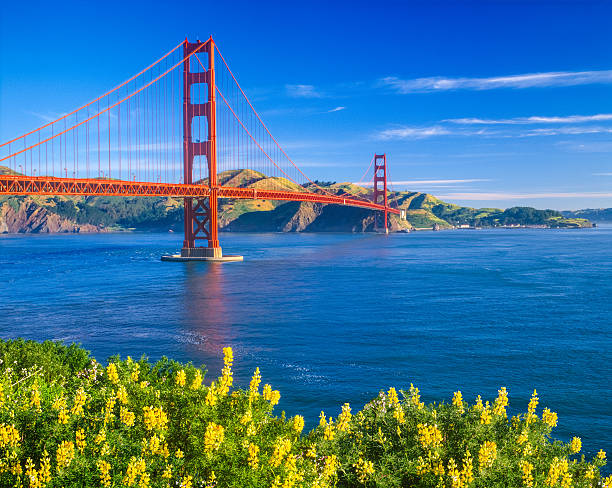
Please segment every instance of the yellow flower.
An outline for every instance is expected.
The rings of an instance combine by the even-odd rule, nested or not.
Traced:
[[[436,425],[431,425],[419,423],[417,426],[418,434],[418,438],[422,448],[426,449],[431,448],[435,448],[440,446],[442,442],[442,434]]]
[[[466,454],[463,463],[461,474],[461,482],[463,487],[467,487],[473,480],[473,462],[470,451],[466,449]]]
[[[521,460],[519,464],[522,472],[522,476],[523,482],[526,487],[533,487],[533,476],[532,472],[534,468],[533,464],[525,460]]]
[[[456,391],[458,392],[454,392],[454,394],[452,402],[455,407],[459,409],[459,413],[463,414],[465,410],[464,408],[462,395],[461,391]]]
[[[233,361],[233,352],[231,347],[223,347],[224,359],[224,366],[222,370],[222,376],[219,378],[217,392],[222,396],[226,395],[233,383],[233,374],[231,368]]]
[[[168,418],[162,407],[155,407],[147,406],[143,408],[144,418],[145,427],[149,430],[158,429],[162,430],[165,429],[168,422]]]
[[[116,365],[113,363],[109,363],[106,369],[108,378],[113,384],[117,384],[119,382],[119,378]]]
[[[581,439],[578,437],[573,437],[573,438],[570,443],[570,451],[573,455],[574,454],[578,453],[581,449],[582,444],[581,443]]]
[[[492,419],[491,410],[490,405],[489,407],[489,402],[486,402],[486,406],[482,409],[480,419],[480,423],[486,425],[490,424]]]
[[[336,455],[332,454],[332,455],[326,457],[325,460],[322,476],[324,479],[328,479],[335,475],[338,468],[339,463]]]
[[[216,386],[214,381],[209,388],[206,395],[205,402],[208,406],[215,406],[217,402]]]
[[[207,426],[204,438],[204,451],[207,453],[211,453],[219,449],[224,439],[224,427],[213,422],[210,422]]]
[[[593,466],[589,466],[586,471],[585,474],[585,478],[592,480],[595,478],[595,467]]]
[[[58,422],[62,424],[67,424],[69,419],[69,416],[66,410],[64,409],[63,409],[59,411],[58,416]]]
[[[86,440],[85,433],[83,429],[78,429],[76,432],[76,445],[80,452],[82,453],[84,449],[86,446]]]
[[[497,456],[497,446],[495,442],[489,441],[485,441],[481,446],[479,450],[479,470],[492,467],[493,463]]]
[[[604,479],[602,479],[602,488],[612,488],[612,475],[611,475]]]
[[[122,385],[118,388],[118,389],[116,393],[116,398],[121,404],[126,405],[128,402],[128,396],[126,388]]]
[[[198,369],[197,369],[193,380],[190,386],[191,389],[196,390],[200,388],[202,384],[203,380],[202,374],[200,370]]]
[[[353,464],[354,469],[355,468],[359,481],[364,484],[371,475],[375,472],[373,463],[370,461],[364,461],[360,456],[357,462]]]
[[[170,455],[168,445],[165,441],[160,451],[158,452],[165,458],[163,459],[167,459]]]
[[[508,396],[506,387],[501,387],[498,391],[498,396],[495,401],[493,407],[493,414],[497,416],[501,416],[506,417],[506,408],[508,404]]]
[[[317,455],[316,447],[313,443],[312,445],[310,445],[306,453],[306,456],[312,459],[316,459]]]
[[[104,423],[105,425],[109,422],[111,421],[114,416],[114,415],[113,411],[116,403],[116,398],[117,397],[113,396],[109,398],[108,398],[105,405],[105,416]]]
[[[397,423],[403,424],[405,421],[405,415],[404,411],[401,406],[402,405],[398,405],[397,408],[394,409],[393,414],[394,418],[399,422]],[[399,425],[398,428],[399,430]]]
[[[69,416],[67,412],[67,405],[65,397],[62,395],[55,399],[52,405],[53,409],[58,410],[58,422],[62,424],[68,424]]]
[[[276,439],[274,444],[273,453],[269,460],[271,465],[274,467],[278,467],[282,462],[283,458],[290,452],[291,448],[291,441],[286,438],[280,437]]]
[[[134,368],[130,374],[130,376],[131,380],[135,383],[139,381],[139,371],[140,367],[138,363],[135,363],[133,366]]]
[[[162,439],[155,434],[149,439],[149,442],[147,448],[152,455],[161,454],[162,452]],[[146,440],[143,441],[146,443]]]
[[[258,391],[259,385],[261,381],[261,376],[259,368],[257,367],[254,373],[250,382],[249,389],[251,394],[256,395],[258,395]]]
[[[451,457],[448,462],[447,469],[447,473],[451,480],[451,488],[463,488],[461,480],[461,474],[457,467],[455,460]]]
[[[26,468],[25,474],[29,479],[29,484],[30,488],[41,488],[42,484],[39,479],[38,473],[34,466],[34,464],[31,458],[27,458],[25,466]]]
[[[72,461],[74,457],[74,443],[70,441],[62,441],[58,448],[56,453],[56,457],[57,465],[60,470],[69,466]]]
[[[179,488],[192,488],[193,484],[192,486],[193,477],[189,475],[182,478]]]
[[[341,432],[347,431],[352,417],[351,410],[349,403],[345,403],[342,408],[342,411],[338,417],[336,425],[336,429]]]
[[[74,403],[71,412],[72,415],[79,416],[83,414],[83,408],[85,405],[87,400],[87,396],[83,388],[79,388],[75,396]]]
[[[258,458],[259,448],[257,445],[250,443],[248,449],[248,463],[252,470],[253,469],[257,469],[258,467],[259,460]]]
[[[324,439],[327,440],[333,440],[335,433],[334,435],[334,430],[331,417],[330,418],[330,423],[325,426],[324,433]]]
[[[517,444],[521,445],[528,441],[528,433],[526,429],[524,429],[518,437],[517,440]]]
[[[162,474],[162,478],[169,480],[172,478],[172,466],[168,465],[167,464]]]
[[[130,427],[134,425],[135,418],[135,414],[123,406],[121,406],[120,411],[120,421],[127,426]]]
[[[529,424],[535,419],[538,417],[535,414],[536,409],[539,402],[539,401],[536,390],[534,390],[528,406],[528,412],[525,418],[526,418],[526,423]]]
[[[51,481],[51,461],[48,452],[44,449],[43,457],[39,471],[39,476],[38,474],[39,479],[43,485]]]
[[[252,421],[252,412],[249,408],[245,414],[241,417],[240,422],[243,425],[245,425]]]
[[[419,389],[413,386],[411,382],[410,389],[410,404],[420,410],[424,408],[424,403],[420,401],[420,396]]]
[[[126,474],[123,480],[123,484],[129,487],[136,484],[136,480],[140,477],[140,483],[139,483],[141,487],[148,484],[148,476],[146,472],[146,464],[144,459],[140,458],[132,457],[130,461],[126,470]]]
[[[36,380],[32,386],[32,389],[29,403],[31,408],[32,407],[33,407],[40,411],[41,407],[41,399],[38,382]]]
[[[0,424],[0,447],[8,447],[15,448],[19,446],[20,435],[17,429],[12,425]]]
[[[476,404],[475,402],[474,409],[477,411],[482,411],[484,407],[483,404],[482,399],[480,395],[478,395],[476,399]]]
[[[97,460],[97,466],[100,473],[99,474],[100,481],[103,486],[107,488],[111,486],[111,480],[110,473],[111,465],[107,461],[103,460]]]
[[[262,393],[262,395],[265,400],[270,402],[272,406],[276,405],[279,402],[280,398],[280,392],[277,390],[272,390],[270,385],[269,384],[265,384]]]
[[[178,459],[182,459],[184,456],[183,452],[179,449],[177,449],[175,453],[175,457]]]
[[[322,410],[319,416],[320,418],[319,426],[321,427],[323,427],[327,426],[327,423],[325,414]]]
[[[557,425],[557,414],[546,407],[543,411],[542,415],[542,419],[544,423],[545,423],[551,427],[556,427]]]
[[[298,415],[293,418],[292,427],[298,434],[301,433],[304,427],[304,417],[299,415]]]
[[[430,464],[424,460],[420,455],[417,460],[416,470],[418,475],[421,476],[425,475],[430,469]]]
[[[545,482],[548,486],[552,487],[556,486],[559,478],[561,478],[561,484],[562,488],[569,488],[571,485],[571,476],[569,473],[569,466],[567,458],[561,460],[555,457],[550,465],[548,475]]]
[[[392,407],[396,407],[399,403],[399,399],[395,388],[391,387],[388,391],[388,399]]]
[[[601,450],[597,453],[596,457],[601,460],[605,460],[606,458],[606,452],[602,450]]]
[[[177,374],[175,380],[176,385],[180,387],[184,387],[186,383],[186,374],[185,372],[182,368]]]

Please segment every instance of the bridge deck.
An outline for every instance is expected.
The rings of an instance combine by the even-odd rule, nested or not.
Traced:
[[[0,195],[57,195],[80,196],[160,196],[205,198],[209,196],[211,191],[207,186],[191,184],[176,184],[99,179],[82,179],[47,177],[36,177],[5,175],[0,175]],[[221,186],[217,190],[219,198],[317,202],[320,203],[344,205],[384,211],[386,206],[352,198],[309,192],[299,192],[280,190],[268,190],[248,188],[228,187]],[[398,209],[388,207],[387,211],[394,214],[401,213]]]

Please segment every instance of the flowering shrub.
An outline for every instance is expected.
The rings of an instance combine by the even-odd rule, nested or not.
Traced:
[[[259,487],[391,486],[398,487],[612,487],[612,477],[602,478],[598,469],[607,462],[603,450],[590,462],[580,456],[581,442],[577,436],[569,444],[550,440],[551,429],[557,424],[557,415],[546,408],[538,417],[538,398],[535,392],[525,414],[507,419],[508,394],[503,387],[492,404],[479,398],[470,406],[458,391],[451,402],[425,406],[416,387],[400,394],[391,387],[355,414],[347,403],[335,420],[321,412],[319,426],[303,436],[304,417],[274,416],[273,409],[281,395],[268,384],[260,388],[261,374],[257,368],[247,390],[233,389],[233,356],[231,348],[224,348],[224,366],[219,377],[206,386],[202,369],[165,359],[155,362],[113,359],[104,367],[77,346],[19,341],[0,342],[0,486],[44,488],[48,487]]]

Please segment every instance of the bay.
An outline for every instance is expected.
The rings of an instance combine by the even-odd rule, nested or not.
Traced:
[[[429,232],[388,235],[308,234],[221,234],[224,252],[244,254],[243,263],[165,263],[159,256],[179,250],[183,237],[176,234],[132,233],[77,235],[0,235],[0,337],[79,342],[101,361],[114,354],[155,359],[165,356],[207,366],[209,381],[220,374],[222,346],[234,347],[236,385],[246,386],[255,367],[259,366],[264,380],[282,392],[278,409],[305,415],[308,427],[316,424],[320,410],[335,417],[345,401],[358,410],[382,389],[419,387],[425,401],[449,401],[458,389],[470,403],[478,393],[492,401],[502,385],[510,392],[510,414],[525,410],[534,387],[539,392],[540,409],[547,406],[560,415],[555,437],[565,440],[580,435],[585,453],[612,450],[612,226],[573,230],[512,229]]]

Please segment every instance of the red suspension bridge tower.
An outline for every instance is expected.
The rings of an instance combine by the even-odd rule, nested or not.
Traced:
[[[385,233],[388,233],[388,205],[387,182],[387,171],[386,154],[378,155],[374,155],[374,174],[373,197],[373,203],[382,205],[385,207],[384,212],[384,223],[383,227]],[[378,222],[379,220],[379,216],[376,212],[375,217],[375,230],[379,230]],[[378,186],[382,183],[382,188]]]
[[[184,230],[185,236],[181,253],[182,258],[203,258],[222,259],[222,252],[218,237],[218,199],[216,137],[216,104],[215,81],[215,46],[212,37],[207,41],[191,43],[186,40],[183,47],[184,58],[183,67],[183,148],[184,184],[193,184],[193,162],[195,156],[206,157],[208,169],[208,184],[210,191],[208,198],[194,198],[188,197],[184,199]],[[194,117],[206,117],[207,141],[193,142],[192,126]],[[207,53],[208,65],[204,71],[191,72],[191,56],[193,52]],[[192,86],[198,84],[207,84],[208,99],[206,103],[194,104],[191,100]],[[196,240],[206,240],[206,246],[196,247]]]

